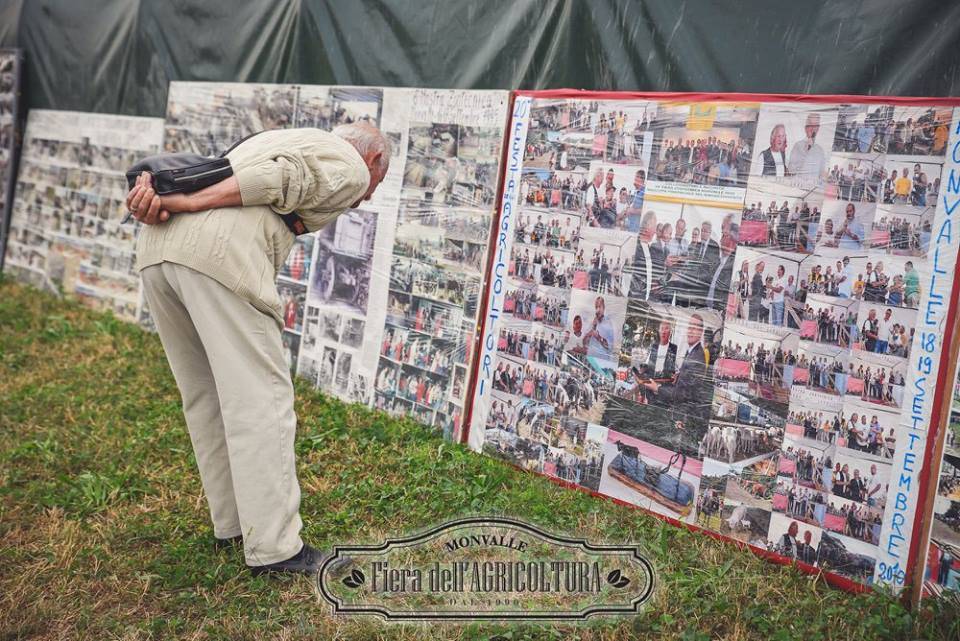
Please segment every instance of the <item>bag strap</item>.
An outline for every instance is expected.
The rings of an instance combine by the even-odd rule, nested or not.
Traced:
[[[239,145],[253,137],[264,132],[259,130],[258,132],[254,132],[243,137],[235,142],[227,149],[221,153],[218,157],[220,158],[224,158]]]

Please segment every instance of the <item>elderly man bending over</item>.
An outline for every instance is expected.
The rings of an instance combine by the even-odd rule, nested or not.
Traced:
[[[195,193],[158,197],[145,173],[128,195],[127,208],[143,223],[135,251],[146,298],[182,398],[184,414],[209,507],[217,548],[242,541],[246,563],[255,572],[316,572],[325,555],[301,540],[300,493],[294,461],[295,414],[293,388],[281,341],[282,315],[275,279],[296,238],[278,215],[297,211],[309,231],[314,232],[371,197],[387,171],[390,155],[389,143],[375,127],[362,123],[339,126],[331,133],[309,128],[267,131],[244,141],[228,154],[235,176]]]

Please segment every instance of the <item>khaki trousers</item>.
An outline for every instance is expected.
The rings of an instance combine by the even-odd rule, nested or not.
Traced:
[[[216,536],[226,538],[242,534],[246,564],[253,566],[269,564],[294,556],[301,548],[300,490],[295,469],[294,443],[296,424],[293,389],[277,322],[209,276],[177,263],[165,262],[145,267],[141,272],[145,296],[182,398],[183,408]]]

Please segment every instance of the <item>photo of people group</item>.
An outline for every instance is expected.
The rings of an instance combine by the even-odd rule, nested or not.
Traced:
[[[487,430],[486,451],[533,469],[564,458],[555,450],[563,421],[576,420],[608,429],[606,446],[598,450],[601,492],[868,583],[873,581],[891,468],[900,444],[911,357],[930,272],[930,247],[950,119],[951,111],[878,105],[782,103],[674,103],[534,98],[504,256],[502,297],[488,342],[495,347],[488,369],[496,413],[487,411],[483,394],[476,394],[473,429]],[[530,424],[551,438],[532,441]]]
[[[731,103],[688,103],[684,104],[660,104],[650,125],[653,135],[653,150],[649,171],[651,180],[664,182],[706,186],[700,193],[720,194],[719,190],[709,187],[744,187],[751,172],[752,151],[761,141],[754,141],[758,112],[756,106]]]

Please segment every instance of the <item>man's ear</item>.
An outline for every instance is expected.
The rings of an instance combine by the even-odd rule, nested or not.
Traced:
[[[376,167],[380,167],[382,156],[382,152],[376,152],[371,158],[368,164],[368,168]]]

